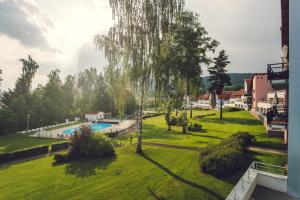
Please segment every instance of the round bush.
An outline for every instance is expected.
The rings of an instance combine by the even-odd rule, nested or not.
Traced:
[[[188,127],[188,131],[194,132],[198,132],[201,131],[202,127],[203,126],[197,123],[192,123],[194,124],[190,124]]]
[[[175,116],[171,116],[170,123],[171,126],[175,126],[177,123],[177,118]]]
[[[82,126],[79,131],[75,131],[74,135],[70,138],[69,145],[70,146],[69,151],[69,158],[73,159],[79,157],[102,157],[111,156],[115,154],[114,149],[110,141],[110,139],[101,133],[93,133],[91,129],[90,128],[86,126]]]
[[[84,156],[91,157],[97,157],[99,158],[103,157],[107,157],[115,155],[115,152],[113,147],[110,141],[110,139],[100,133],[92,135],[86,142],[84,142],[81,146],[81,152]]]

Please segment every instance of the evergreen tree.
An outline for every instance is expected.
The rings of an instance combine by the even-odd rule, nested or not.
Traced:
[[[214,58],[214,64],[213,66],[208,68],[208,71],[210,75],[208,79],[208,80],[210,83],[209,91],[212,93],[214,93],[219,96],[218,97],[220,101],[220,119],[222,119],[222,108],[223,104],[222,93],[225,85],[231,85],[229,75],[225,72],[227,72],[226,67],[231,62],[228,59],[228,57],[225,52],[225,50],[221,50],[219,53],[218,57]]]

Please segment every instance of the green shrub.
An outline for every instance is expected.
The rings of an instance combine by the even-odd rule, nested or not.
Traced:
[[[170,124],[171,126],[175,126],[177,123],[177,118],[175,116],[171,116],[170,120]]]
[[[70,160],[70,157],[68,153],[66,152],[62,152],[64,153],[56,153],[54,156],[54,158],[55,162],[59,163],[60,162],[66,162]]]
[[[183,120],[184,122],[183,117],[181,113],[177,118],[177,124],[175,125],[179,126],[183,126]]]
[[[13,161],[14,159],[13,155],[15,155],[13,153],[9,152],[7,153],[1,153],[0,156],[0,163],[4,163],[9,161]]]
[[[224,139],[217,145],[209,146],[201,151],[200,154],[201,169],[205,172],[211,174],[215,176],[219,176],[227,174],[243,167],[248,164],[248,158],[246,152],[247,147],[253,143],[255,138],[248,133],[244,132],[240,132],[233,135],[228,138]]]
[[[70,138],[69,145],[68,159],[70,160],[75,159],[81,157],[101,157],[112,156],[115,154],[114,149],[111,143],[110,139],[100,133],[93,133],[91,129],[89,127],[85,126],[81,126],[80,130],[74,132],[73,136]]]
[[[118,136],[117,132],[109,132],[104,134],[106,135],[106,136],[110,138],[113,138]]]
[[[228,147],[225,149],[219,149],[211,152],[211,153],[202,159],[201,163],[201,167],[204,172],[217,176],[226,175],[224,174],[230,173],[245,166],[247,162],[247,158],[244,154],[243,152],[236,148],[232,147]]]
[[[81,154],[82,152],[83,156],[90,157],[96,157],[100,158],[103,157],[107,157],[115,155],[115,152],[113,147],[109,139],[105,136],[101,134],[94,134],[89,138],[87,142],[83,143],[81,147]]]
[[[189,124],[188,129],[188,131],[194,132],[198,132],[201,131],[202,127],[203,126],[197,123],[191,123],[193,124]]]
[[[233,112],[242,111],[242,109],[241,108],[231,107],[227,107],[229,108],[224,108],[223,111],[226,112]]]
[[[59,151],[65,149],[69,148],[68,147],[68,142],[64,142],[62,143],[55,143],[51,145],[51,152]]]
[[[44,145],[42,146],[38,146],[30,148],[28,148],[11,152],[5,153],[0,154],[0,163],[9,162],[7,161],[12,161],[20,159],[24,159],[32,157],[37,156],[44,154],[47,154],[49,149],[49,145]]]
[[[215,113],[207,113],[209,114],[198,115],[193,118],[201,118],[209,116],[214,116],[217,114]]]

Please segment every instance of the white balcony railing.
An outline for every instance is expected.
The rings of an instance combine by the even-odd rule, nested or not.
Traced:
[[[249,199],[255,187],[256,183],[256,178],[258,174],[262,174],[271,176],[286,177],[286,169],[283,167],[278,166],[259,162],[254,161],[247,170],[233,189],[227,197],[226,200],[240,200]]]

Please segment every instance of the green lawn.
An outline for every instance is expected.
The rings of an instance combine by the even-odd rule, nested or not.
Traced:
[[[127,200],[164,199],[224,199],[231,190],[241,174],[240,172],[231,176],[218,179],[212,176],[202,173],[199,168],[199,153],[195,151],[181,150],[157,147],[144,146],[145,156],[136,155],[134,146],[126,145],[117,149],[117,156],[111,159],[95,160],[80,160],[65,164],[57,165],[52,165],[53,157],[51,156],[16,164],[0,166],[0,189],[1,187],[0,199],[89,199],[93,200],[98,199],[117,199]],[[282,165],[286,160],[286,156],[256,153],[253,156],[260,161],[267,161],[273,164]]]
[[[25,148],[33,147],[35,146],[47,144],[51,144],[62,140],[55,139],[39,138],[30,137],[26,136],[14,135],[8,135],[6,136],[0,136],[0,153],[7,152],[9,152]]]
[[[222,178],[217,178],[204,173],[200,169],[199,152],[195,151],[143,145],[144,157],[135,153],[135,146],[128,144],[128,138],[124,136],[113,140],[117,143],[122,142],[123,146],[116,148],[116,158],[98,160],[94,159],[84,159],[65,164],[53,165],[53,155],[34,160],[0,166],[0,199],[106,199],[121,200],[159,199],[163,200],[168,199],[224,199],[230,192],[245,170],[241,170]],[[281,143],[280,139],[267,137],[263,126],[246,112],[238,112],[224,113],[224,119],[221,121],[217,119],[218,116],[207,117],[200,119],[191,119],[190,121],[199,122],[203,127],[204,131],[195,133],[181,134],[181,127],[172,127],[173,131],[167,131],[164,116],[160,116],[144,120],[144,141],[197,147],[204,147],[209,144],[218,143],[221,139],[229,136],[239,131],[247,131],[256,136],[258,141],[277,143]],[[32,138],[16,136],[9,137],[0,137],[0,143],[1,151],[9,151],[21,148],[54,142],[56,140]],[[260,152],[249,152],[254,160],[282,166],[287,163],[287,156]],[[196,111],[193,116],[208,113],[217,111]]]
[[[198,119],[190,119],[189,122],[196,122],[202,124],[203,131],[199,132],[195,132],[186,134],[182,134],[182,127],[172,126],[172,131],[167,131],[166,123],[164,117],[165,116],[161,116],[147,119],[144,122],[144,131],[143,133],[144,141],[151,142],[171,144],[188,146],[199,147],[204,147],[208,144],[212,144],[217,143],[223,138],[227,137],[239,131],[246,131],[255,136],[257,141],[261,143],[267,143],[282,144],[282,139],[278,138],[271,138],[266,135],[266,131],[263,125],[257,120],[250,115],[248,111],[234,112],[227,112],[223,113],[223,119],[219,120],[219,116],[217,111],[194,111],[192,116],[200,115],[208,113],[217,113],[217,116],[211,116]]]

